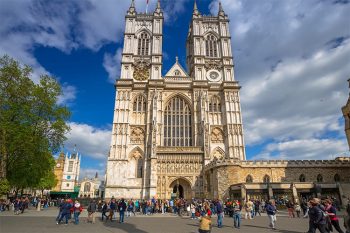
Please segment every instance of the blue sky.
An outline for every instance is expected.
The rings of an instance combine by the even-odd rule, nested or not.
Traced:
[[[328,159],[348,150],[345,137],[341,107],[346,103],[349,92],[346,80],[350,78],[350,14],[350,2],[346,0],[304,0],[221,0],[223,7],[231,20],[230,27],[235,65],[235,78],[242,84],[241,97],[247,159]],[[82,177],[94,175],[96,171],[103,175],[110,141],[115,92],[113,84],[119,73],[124,24],[124,16],[130,4],[130,0],[74,0],[70,1],[20,0],[2,0],[0,10],[0,55],[7,54],[24,63],[34,67],[33,80],[38,81],[40,74],[47,73],[53,75],[61,82],[65,91],[59,102],[68,105],[73,114],[69,123],[72,129],[65,144],[67,150],[72,151],[75,144],[82,155]],[[161,0],[165,15],[163,51],[164,55],[163,74],[167,72],[175,61],[175,56],[179,56],[180,63],[185,67],[185,42],[192,14],[193,0]],[[201,14],[218,14],[218,0],[197,0]],[[147,0],[136,0],[136,11],[145,11]],[[153,11],[157,0],[150,0],[149,11]]]

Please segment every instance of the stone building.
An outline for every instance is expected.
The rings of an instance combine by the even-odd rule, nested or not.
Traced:
[[[349,151],[350,149],[350,94],[348,100],[344,107],[342,107],[342,110],[345,122],[345,132],[347,139],[349,147]],[[350,79],[348,79],[349,85],[350,88]]]
[[[229,30],[229,20],[220,3],[218,15],[212,16],[205,16],[200,13],[195,2],[186,43],[186,71],[177,58],[171,69],[162,77],[163,14],[159,0],[153,13],[137,13],[133,0],[125,18],[125,29],[120,78],[116,82],[116,93],[111,145],[107,160],[105,184],[105,197],[144,198],[156,197],[163,198],[181,197],[186,199],[197,198],[267,198],[281,195],[296,199],[302,195],[322,195],[328,192],[338,196],[349,195],[350,165],[348,158],[324,161],[246,161],[241,110],[239,93],[240,87],[234,76],[234,66],[231,48],[231,38]]]
[[[54,169],[54,173],[58,182],[57,183],[56,187],[53,188],[51,193],[60,192],[75,192],[75,188],[78,184],[80,169],[80,164],[81,156],[80,156],[77,151],[72,154],[67,153],[66,156],[62,151],[56,161],[56,164]]]
[[[232,159],[245,160],[245,154],[239,93],[240,87],[235,79],[228,18],[221,6],[216,16],[202,16],[195,5],[186,43],[188,73],[178,60],[164,77],[162,77],[163,15],[159,0],[153,13],[137,13],[133,0],[125,18],[125,30],[120,79],[116,81],[116,94],[111,145],[107,164],[105,196],[144,198],[155,196],[162,198],[177,196],[186,198],[197,197],[204,197],[205,184],[202,173],[203,167],[215,158],[226,157]]]
[[[86,177],[80,182],[79,198],[80,197],[86,197],[93,198],[97,198],[101,196],[101,189],[100,191],[101,182],[98,177],[97,172],[95,176],[95,177],[90,179]]]
[[[205,175],[208,182],[206,193],[207,198],[216,198],[223,199],[227,198],[243,200],[250,199],[262,199],[266,200],[270,198],[280,199],[281,198],[297,201],[303,197],[320,196],[332,196],[342,201],[344,197],[349,197],[350,193],[350,157],[338,158],[334,160],[278,160],[256,161],[242,161],[222,158],[213,161],[205,167]]]

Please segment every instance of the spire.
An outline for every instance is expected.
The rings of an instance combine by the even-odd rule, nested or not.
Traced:
[[[176,63],[178,63],[178,56],[176,56]]]
[[[132,15],[136,10],[135,8],[135,4],[134,0],[131,0],[131,4],[128,11],[127,12],[127,13]]]
[[[98,172],[96,172],[95,177],[96,180],[98,177]]]
[[[194,0],[194,2],[193,15],[194,15],[198,16],[199,14],[198,8],[197,5],[196,0]]]
[[[160,0],[157,1],[157,7],[156,5],[155,12],[157,13],[161,13],[162,12],[161,7]]]
[[[225,16],[225,13],[222,6],[221,1],[219,1],[219,10],[218,15],[221,16]]]

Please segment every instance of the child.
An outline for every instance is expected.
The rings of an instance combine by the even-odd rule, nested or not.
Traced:
[[[199,228],[199,233],[210,233],[211,231],[211,217],[207,214],[202,217],[201,216]]]

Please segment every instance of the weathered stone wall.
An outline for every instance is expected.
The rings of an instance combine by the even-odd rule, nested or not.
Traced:
[[[302,173],[305,177],[305,182],[317,183],[317,175],[321,174],[323,178],[323,183],[335,183],[334,175],[339,174],[341,184],[350,184],[350,163],[346,162],[341,164],[323,163],[300,163],[300,166],[288,166],[288,164],[285,166],[280,163],[269,164],[270,167],[261,164],[247,165],[247,162],[242,162],[230,165],[229,164],[216,166],[211,166],[211,168],[206,170],[206,177],[212,177],[210,182],[211,186],[208,195],[212,198],[219,198],[226,197],[228,194],[230,186],[237,184],[246,183],[246,179],[249,174],[253,179],[253,183],[263,183],[265,175],[269,176],[271,183],[279,183],[288,182],[286,183],[300,182],[299,178]],[[350,195],[349,191],[346,185],[344,185],[344,195]]]

